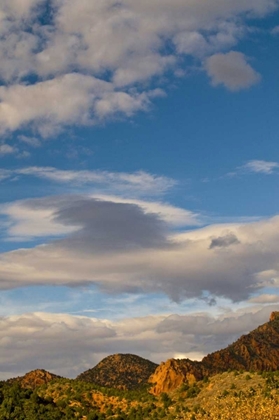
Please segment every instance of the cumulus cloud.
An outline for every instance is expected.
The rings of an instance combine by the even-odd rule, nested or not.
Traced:
[[[203,299],[205,291],[210,299],[216,297],[224,297],[237,301],[246,300],[255,290],[270,286],[277,287],[279,279],[278,257],[276,251],[279,240],[278,230],[279,218],[277,217],[253,223],[214,225],[205,228],[176,233],[173,229],[174,225],[168,223],[160,213],[134,203],[106,201],[83,196],[66,197],[31,200],[28,204],[32,211],[25,220],[18,220],[14,227],[14,234],[23,234],[28,230],[30,214],[38,212],[39,219],[45,211],[51,210],[51,217],[47,212],[45,228],[51,230],[57,225],[61,232],[73,229],[64,238],[33,248],[4,253],[0,254],[0,287],[6,289],[29,285],[47,284],[76,286],[88,283],[95,284],[103,291],[111,293],[125,292],[164,293],[174,300],[178,301],[188,297],[198,297]],[[218,239],[215,246],[211,247],[214,237]]]
[[[245,2],[217,0],[205,3],[201,0],[195,2],[178,0],[153,0],[138,2],[123,0],[116,3],[110,0],[101,1],[81,0],[77,3],[71,0],[48,2],[44,0],[3,0],[0,4],[0,57],[1,61],[0,76],[2,83],[0,91],[0,120],[2,132],[33,128],[43,136],[48,136],[69,125],[94,123],[120,115],[129,117],[140,110],[147,110],[156,92],[149,92],[148,83],[169,71],[176,73],[177,67],[184,55],[191,55],[202,60],[209,54],[214,54],[207,62],[207,69],[215,84],[221,83],[233,90],[251,86],[260,79],[241,53],[217,54],[235,45],[245,34],[247,25],[245,21],[246,16],[263,17],[278,8],[278,0],[250,0]],[[47,2],[52,12],[44,16]]]
[[[115,92],[111,83],[106,82],[96,78],[75,73],[71,73],[45,81],[30,85],[16,84],[6,87],[4,86],[0,87],[0,120],[2,132],[9,131],[13,131],[25,126],[32,122],[41,136],[46,137],[53,134],[63,126],[78,124],[90,124],[94,123],[94,119],[103,119],[118,113],[130,116],[137,111],[146,109],[149,105],[149,92],[138,93]],[[154,92],[150,92],[152,97]]]
[[[271,311],[276,309],[276,306],[270,306],[263,309],[259,308],[246,309],[244,313],[239,312],[231,313],[225,316],[213,317],[206,313],[200,313],[182,316],[174,315],[161,315],[138,318],[128,318],[116,321],[61,314],[33,313],[7,317],[0,319],[0,331],[1,353],[0,363],[1,379],[17,376],[37,368],[44,368],[52,372],[69,377],[75,377],[81,372],[94,366],[105,356],[115,353],[134,353],[158,363],[172,357],[198,355],[202,356],[226,346],[243,334],[255,328],[260,324],[267,322]]]
[[[174,38],[174,42],[178,53],[191,55],[200,58],[218,51],[222,51],[224,49],[230,48],[236,44],[240,38],[244,35],[245,29],[238,21],[238,23],[231,21],[223,21],[218,23],[215,29],[215,32],[210,29],[202,33],[198,31],[191,31],[179,32]]]
[[[205,67],[209,76],[210,76],[212,83],[215,86],[222,84],[231,91],[236,91],[248,88],[260,81],[261,77],[250,65],[247,61],[247,59],[244,54],[234,51],[230,51],[229,53],[221,54],[223,53],[214,54],[206,60]]]

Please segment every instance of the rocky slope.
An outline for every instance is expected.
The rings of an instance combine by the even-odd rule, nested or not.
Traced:
[[[135,389],[147,383],[149,378],[154,372],[158,365],[150,361],[135,355],[129,354],[117,354],[106,357],[98,364],[94,368],[90,369],[79,375],[76,379],[82,381],[93,383],[101,386],[129,390]]]
[[[149,381],[154,384],[151,389],[152,394],[158,395],[163,392],[169,392],[175,389],[185,382],[191,382],[199,380],[203,377],[212,375],[230,370],[263,371],[272,371],[279,370],[279,312],[272,312],[269,322],[260,326],[248,334],[241,337],[234,343],[222,350],[214,352],[203,358],[202,362],[194,362],[188,359],[176,360],[172,359],[161,364],[150,378]]]

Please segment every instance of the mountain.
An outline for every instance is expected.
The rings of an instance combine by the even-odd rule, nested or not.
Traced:
[[[53,380],[61,378],[60,376],[51,373],[43,369],[37,369],[27,373],[23,376],[15,378],[10,379],[6,382],[12,383],[16,382],[20,384],[22,388],[27,388],[34,389]]]
[[[153,374],[158,365],[150,361],[136,355],[128,354],[115,354],[105,358],[93,368],[86,371],[79,375],[76,379],[78,380],[96,384],[100,386],[128,390],[136,389],[143,385],[147,384],[150,375]]]
[[[177,360],[172,359],[160,364],[153,374],[149,379],[149,383],[153,383],[151,390],[153,394],[157,395],[163,392],[169,392],[175,389],[184,382],[191,382],[199,380],[203,377],[213,376],[212,375],[230,370],[261,371],[274,371],[279,370],[279,312],[272,312],[269,322],[265,323],[246,335],[241,336],[238,340],[224,349],[215,352],[204,357],[201,362],[192,361],[188,359]]]
[[[279,312],[274,312],[267,323],[244,335],[235,342],[222,350],[212,353],[199,362],[186,359],[178,360],[170,359],[159,366],[138,356],[127,354],[117,354],[103,359],[96,367],[85,372],[74,380],[59,377],[44,370],[35,370],[23,376],[5,381],[0,381],[0,419],[6,420],[11,419],[22,420],[31,419],[58,420],[72,420],[76,419],[91,420],[158,420],[190,420],[207,419],[270,420],[279,419]],[[150,389],[145,385],[149,376]]]

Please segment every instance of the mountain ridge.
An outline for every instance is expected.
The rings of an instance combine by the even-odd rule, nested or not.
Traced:
[[[263,371],[274,371],[279,370],[279,312],[272,312],[268,322],[258,327],[247,334],[243,335],[237,340],[223,349],[214,352],[206,356],[200,361],[192,361],[189,359],[174,359],[161,363],[149,380],[152,385],[151,390],[153,394],[157,395],[163,392],[171,392],[184,382],[194,382],[199,380],[203,377],[207,377],[230,370]]]

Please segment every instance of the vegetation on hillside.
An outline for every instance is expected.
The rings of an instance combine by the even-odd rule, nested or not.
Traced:
[[[147,389],[128,391],[104,388],[77,380],[57,379],[40,386],[34,390],[30,388],[22,388],[19,383],[0,383],[0,398],[1,402],[0,413],[1,420],[8,420],[12,419],[21,420],[57,420],[61,419],[70,420],[80,419],[87,420],[156,420],[160,419],[171,420],[197,420],[201,419],[224,420],[274,420],[279,419],[279,372],[256,373],[232,371],[216,375],[193,384],[186,383],[172,393],[168,394],[164,393],[157,397],[150,394]]]
[[[148,383],[148,379],[154,372],[158,365],[148,360],[132,354],[115,354],[105,358],[93,368],[86,371],[77,377],[78,380],[84,381],[107,387],[130,390],[138,388]]]

